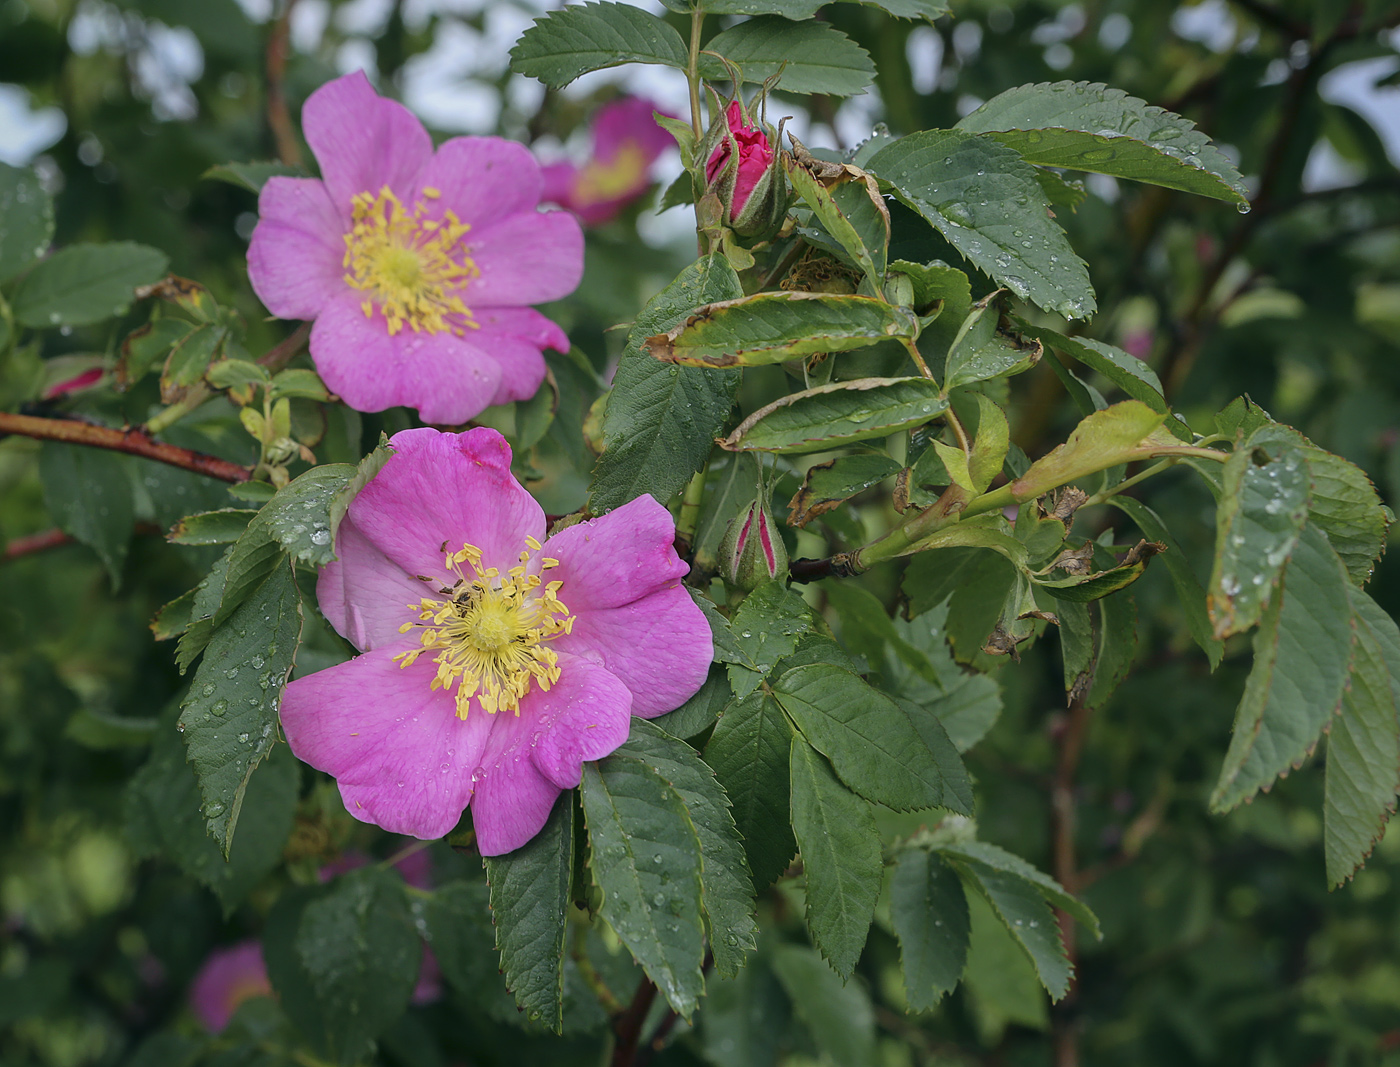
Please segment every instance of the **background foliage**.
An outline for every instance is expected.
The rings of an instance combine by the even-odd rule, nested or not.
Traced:
[[[158,535],[191,511],[243,505],[219,483],[152,463],[10,436],[0,443],[0,777],[0,1061],[24,1064],[352,1061],[376,1035],[381,1063],[596,1062],[609,1032],[584,983],[590,969],[637,1015],[632,1033],[663,1030],[653,1063],[898,1063],[1385,1064],[1400,1049],[1400,917],[1393,889],[1400,839],[1390,837],[1348,888],[1327,892],[1321,767],[1306,767],[1227,816],[1210,814],[1210,797],[1248,667],[1248,639],[1231,638],[1213,674],[1159,560],[1114,608],[1134,669],[1110,699],[1064,706],[1065,672],[1052,641],[965,683],[968,713],[949,734],[965,755],[981,844],[940,838],[902,852],[867,945],[819,944],[847,985],[806,945],[802,901],[788,881],[760,892],[757,956],[735,979],[711,982],[695,1029],[631,995],[640,975],[616,939],[580,926],[563,987],[564,1038],[550,1038],[503,993],[477,858],[433,846],[433,891],[405,892],[383,863],[320,885],[316,870],[348,850],[387,859],[403,844],[346,819],[332,790],[279,751],[252,781],[228,865],[198,815],[195,779],[168,773],[185,758],[172,722],[186,682],[146,624],[209,571],[228,536],[195,530],[170,545]],[[1338,79],[1368,60],[1393,79],[1397,14],[1384,4],[1242,2],[1181,8],[1120,0],[1106,4],[968,3],[930,25],[852,3],[826,6],[821,19],[867,51],[841,67],[855,84],[873,76],[879,100],[855,105],[899,134],[952,126],[979,103],[1021,83],[1070,79],[1103,82],[1195,120],[1250,178],[1251,211],[1153,186],[1092,180],[1088,196],[1055,212],[1096,288],[1099,309],[1087,333],[1143,356],[1194,426],[1242,394],[1366,471],[1389,500],[1400,490],[1400,174],[1368,116],[1337,100]],[[105,269],[82,244],[115,241],[124,276],[198,278],[220,306],[184,305],[179,336],[260,354],[284,338],[249,290],[242,262],[256,198],[246,186],[205,176],[212,166],[300,151],[276,104],[280,92],[295,106],[347,56],[372,57],[385,86],[462,25],[486,32],[494,13],[400,4],[367,21],[339,4],[314,48],[288,48],[282,21],[252,21],[232,1],[111,3],[10,0],[0,9],[0,75],[64,117],[64,133],[36,163],[54,202],[55,277]],[[584,286],[549,312],[568,329],[576,355],[550,359],[562,400],[549,424],[527,405],[497,414],[518,445],[545,510],[563,514],[584,504],[592,460],[580,444],[589,407],[638,310],[694,257],[690,241],[638,243],[638,209],[590,235]],[[1068,981],[1051,948],[1018,945],[982,897],[968,894],[969,955],[961,986],[935,1006],[906,992],[898,947],[932,936],[900,925],[898,901],[946,902],[960,875],[1008,894],[987,841],[1029,860],[1081,895],[1102,923],[1102,941],[1077,926],[1078,984],[1052,1008],[1043,988]],[[114,320],[108,298],[74,309],[30,277],[6,293],[21,313],[0,330],[64,323],[0,366],[0,407],[138,423],[183,386],[177,364],[129,389],[46,395],[87,369],[156,358],[126,339],[150,314],[145,304]],[[286,1016],[250,1001],[221,1046],[206,1051],[185,1004],[190,979],[212,948],[260,934]],[[1012,439],[1033,458],[1065,439],[1086,389],[1047,358],[1003,393]],[[501,66],[477,78],[504,99],[499,132],[528,139],[568,135],[613,88],[597,82],[530,108]],[[1214,505],[1200,481],[1175,471],[1146,484],[1139,498],[1167,521],[1201,574],[1209,572]],[[289,416],[322,463],[355,463],[403,414],[358,417],[301,397]],[[889,634],[862,639],[861,622],[897,596],[895,571],[876,568],[857,583],[812,586],[851,653],[882,652]],[[800,745],[772,773],[790,775],[799,839],[840,788],[816,750]],[[789,545],[800,556],[860,544],[885,513],[858,498],[855,510],[832,512]],[[585,790],[584,809],[604,795],[649,795],[647,767],[667,757],[642,735]],[[250,464],[257,447],[230,419],[212,414],[171,428],[170,441]],[[804,685],[837,686],[850,672],[813,662],[784,676],[776,699],[755,692],[756,714],[800,714]],[[850,127],[839,97],[785,98],[780,90],[769,113],[809,107],[813,146]],[[402,1011],[422,937],[433,945],[446,981],[442,998]],[[917,702],[926,679],[898,658],[868,664],[894,693]],[[332,662],[346,653],[312,615],[298,662]],[[1382,562],[1367,589],[1392,614],[1400,600],[1394,563]],[[199,41],[200,69],[169,69],[171,29]],[[897,215],[889,258],[924,262],[927,256]],[[725,671],[739,691],[766,651],[739,647]],[[502,870],[489,891],[498,918],[512,912],[512,880]],[[697,983],[681,970],[665,993],[673,1006],[694,1000]],[[889,841],[927,820],[885,812],[880,829]],[[714,551],[725,515],[715,507],[696,544]],[[547,828],[541,849],[574,833],[566,810]],[[718,729],[706,754],[724,782],[725,737]],[[317,548],[274,530],[277,542],[316,563]],[[691,304],[735,295],[715,279]],[[0,245],[0,282],[10,277],[11,234]],[[930,957],[928,988],[954,985]],[[530,974],[506,974],[518,994],[534,988]],[[799,486],[789,474],[774,495],[781,505]],[[351,471],[324,467],[333,494]],[[358,922],[351,941],[317,935]],[[749,798],[727,781],[738,820]],[[1050,910],[1031,892],[1027,916]]]

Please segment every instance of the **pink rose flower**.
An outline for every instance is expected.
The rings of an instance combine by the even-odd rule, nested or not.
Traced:
[[[575,213],[585,226],[599,226],[611,220],[646,191],[651,183],[650,168],[663,152],[674,145],[674,139],[652,117],[659,109],[650,100],[628,97],[607,103],[598,111],[592,126],[593,151],[588,161],[581,166],[568,161],[543,167],[544,201],[557,204]]]
[[[415,408],[426,422],[462,424],[490,405],[532,397],[546,375],[542,349],[567,350],[569,340],[559,327],[527,305],[561,298],[575,288],[582,274],[582,235],[577,220],[565,212],[538,212],[543,183],[539,166],[525,146],[494,137],[457,137],[435,150],[422,124],[402,105],[376,95],[362,71],[329,82],[311,95],[303,111],[304,133],[321,167],[322,180],[273,177],[258,198],[260,216],[248,253],[249,278],[260,299],[278,318],[315,320],[309,347],[318,371],[330,389],[359,411],[379,411],[398,404]]]
[[[321,573],[316,594],[326,619],[363,654],[294,682],[284,691],[280,719],[295,755],[334,776],[350,814],[390,831],[427,839],[449,833],[470,803],[479,851],[492,856],[519,848],[540,831],[560,791],[579,785],[583,761],[603,758],[627,739],[631,715],[650,718],[676,708],[699,689],[713,655],[710,627],[679,580],[689,571],[673,549],[674,525],[670,514],[650,497],[639,498],[601,518],[569,527],[546,540],[544,511],[510,473],[510,448],[497,432],[482,428],[455,435],[423,428],[399,433],[390,441],[397,452],[352,502],[336,538],[337,559]]]
[[[729,222],[737,221],[743,214],[753,193],[773,165],[774,153],[768,138],[762,129],[746,125],[743,108],[737,99],[730,103],[726,112],[726,124],[738,148],[738,165],[729,206]],[[707,161],[705,171],[707,184],[712,185],[725,169],[731,154],[730,141],[726,138],[715,147]]]
[[[190,987],[189,1002],[195,1014],[210,1032],[219,1033],[226,1027],[237,1007],[244,1001],[253,997],[273,995],[260,943],[255,939],[248,939],[210,953],[201,966]]]

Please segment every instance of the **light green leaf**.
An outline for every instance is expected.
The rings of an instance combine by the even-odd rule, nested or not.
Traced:
[[[958,331],[946,357],[944,373],[945,391],[976,382],[1015,375],[1033,367],[1042,358],[1043,348],[1038,340],[1027,341],[1011,328],[1011,322],[1005,315],[1005,293],[997,291],[976,303]]]
[[[966,898],[959,878],[936,853],[917,848],[900,851],[891,884],[890,909],[892,922],[900,945],[901,966],[910,1010],[927,1011],[935,1007],[940,999],[955,988],[965,967],[970,931],[970,922]]]
[[[1348,592],[1350,585],[1340,559],[1320,531],[1310,525],[1303,530],[1282,577],[1280,590],[1264,611],[1254,639],[1254,662],[1235,720],[1231,741],[1210,805],[1215,812],[1231,809],[1300,764],[1310,753],[1339,706],[1345,689],[1354,634]]]
[[[1333,887],[1341,885],[1360,868],[1383,833],[1389,816],[1395,812],[1397,791],[1400,787],[1400,739],[1396,713],[1400,711],[1400,628],[1366,593],[1354,589],[1350,595],[1358,634],[1349,682],[1340,711],[1328,734],[1324,806],[1324,847],[1328,882]]]
[[[730,810],[730,802],[711,769],[688,744],[673,737],[648,721],[633,717],[629,739],[617,751],[616,755],[634,758],[652,767],[681,796],[699,841],[703,863],[701,875],[702,893],[711,950],[717,972],[731,978],[744,966],[745,954],[755,949],[754,890],[743,847]]]
[[[1311,482],[1308,466],[1299,450],[1285,442],[1263,441],[1256,435],[1237,449],[1223,467],[1223,492],[1218,506],[1216,547],[1207,603],[1216,636],[1222,638],[1254,627],[1270,599],[1307,519]]]
[[[48,249],[53,234],[54,224],[53,201],[34,170],[0,163],[0,283],[9,280],[44,254]]]
[[[841,784],[824,758],[798,737],[792,743],[790,760],[792,825],[802,856],[807,892],[807,922],[816,946],[842,978],[849,979],[865,943],[882,883],[882,865],[879,833],[870,807]]]
[[[889,271],[906,274],[914,284],[914,308],[923,309],[937,301],[942,301],[942,312],[959,323],[965,318],[972,305],[970,281],[964,272],[937,261],[926,264],[920,264],[905,260],[894,260],[888,266]]]
[[[330,400],[330,393],[316,372],[308,368],[291,368],[279,372],[272,380],[272,396],[276,398],[285,397],[307,399],[322,402]]]
[[[1017,86],[993,98],[957,123],[959,129],[985,134],[1020,152],[1027,162],[1061,168],[1102,173],[1247,205],[1248,193],[1238,169],[1187,119],[1100,83],[1065,82]]]
[[[511,70],[537,79],[554,88],[563,87],[585,73],[633,62],[665,65],[684,70],[688,61],[685,44],[678,33],[662,19],[637,7],[619,3],[584,3],[555,11],[535,21],[511,50]]]
[[[1031,499],[1059,486],[1112,466],[1168,451],[1177,444],[1175,438],[1161,428],[1166,415],[1137,400],[1128,400],[1111,405],[1084,418],[1065,442],[1037,461],[1012,484],[1013,496],[1019,501]]]
[[[227,857],[251,775],[276,742],[278,707],[301,635],[302,617],[300,598],[290,565],[283,562],[257,587],[223,625],[214,630],[181,710],[179,724],[199,782],[207,828]]]
[[[931,421],[947,409],[948,403],[933,380],[920,377],[868,378],[833,383],[786,395],[751,414],[720,444],[728,450],[797,453],[825,450],[840,444],[885,436]]]
[[[868,296],[778,291],[719,302],[701,308],[667,333],[649,337],[643,343],[644,350],[656,359],[686,366],[717,368],[766,365],[816,353],[840,352],[865,347],[886,339],[913,339],[918,333],[918,320],[911,311]]]
[[[1051,219],[1046,198],[1033,169],[1013,151],[984,138],[957,130],[934,130],[909,135],[878,151],[867,166],[899,199],[933,226],[970,262],[1019,297],[1070,318],[1088,318],[1097,308],[1085,264],[1075,255],[1060,227]]]
[[[604,895],[600,912],[677,1013],[688,1020],[703,992],[704,927],[701,918],[701,845],[683,799],[658,771],[643,761],[614,754],[597,763],[584,763],[581,796],[593,853],[592,873]]]
[[[771,966],[788,995],[798,1018],[804,1023],[823,1059],[836,1065],[868,1065],[878,1063],[874,1008],[860,981],[843,982],[815,951],[802,945],[784,944],[775,949],[771,958]]]
[[[721,715],[703,755],[727,793],[736,827],[742,836],[755,887],[761,889],[773,884],[788,866],[797,848],[790,825],[789,788],[789,753],[794,737],[787,719],[770,694],[759,691],[733,704]]]
[[[700,306],[740,296],[743,291],[735,271],[719,252],[693,263],[646,305],[633,327],[616,372],[604,422],[605,451],[595,469],[590,490],[590,509],[602,514],[646,493],[665,503],[704,464],[732,406],[740,376],[726,372],[664,365],[641,350],[642,340],[670,329]]]
[[[868,53],[829,23],[818,21],[793,22],[778,16],[758,16],[738,24],[707,41],[704,49],[726,57],[741,71],[745,82],[761,83],[781,72],[777,87],[790,93],[818,93],[835,96],[849,96],[863,93],[873,80],[875,69]],[[700,73],[709,80],[726,80],[728,75],[725,67],[712,56],[700,56]]]
[[[17,323],[33,328],[89,325],[124,313],[133,301],[136,288],[153,283],[165,274],[168,261],[164,252],[128,241],[104,244],[75,244],[61,250],[35,266],[17,285],[10,301]]]
[[[810,743],[829,759],[844,784],[861,796],[901,812],[939,806],[970,815],[972,803],[970,782],[950,742],[938,750],[930,748],[903,709],[890,698],[864,682],[858,675],[833,665],[815,664],[793,668],[782,675],[774,686],[776,698]]]
[[[574,805],[570,796],[566,795],[557,801],[543,829],[525,845],[507,854],[485,858],[498,949],[506,985],[527,1017],[559,1034],[563,1025],[563,987],[569,893],[575,858]]]

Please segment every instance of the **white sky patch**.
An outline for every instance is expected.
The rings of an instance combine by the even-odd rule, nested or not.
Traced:
[[[15,166],[26,166],[36,155],[56,143],[66,130],[66,118],[58,107],[33,108],[31,93],[17,85],[0,83],[0,161]]]

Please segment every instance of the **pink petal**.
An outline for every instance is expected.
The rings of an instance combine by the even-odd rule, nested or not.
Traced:
[[[545,377],[546,367],[542,352],[545,347],[564,352],[569,350],[568,336],[554,323],[532,308],[504,307],[476,309],[474,313],[480,329],[471,332],[468,339],[497,356],[500,378],[492,404],[528,399],[536,394]]]
[[[436,668],[426,656],[405,669],[392,659],[395,653],[417,645],[411,637],[396,646],[385,646],[288,684],[279,710],[285,735],[294,754],[312,766],[335,777],[348,812],[356,818],[394,832],[424,839],[442,837],[456,825],[473,794],[472,770],[482,761],[492,717],[473,713],[465,721],[457,717],[451,694],[430,688]]]
[[[555,641],[562,676],[547,692],[535,689],[527,697],[515,725],[513,746],[525,745],[526,737],[537,769],[559,788],[572,788],[580,783],[582,762],[601,758],[613,752],[628,736],[634,697],[620,679],[596,662],[564,652]],[[495,749],[498,736],[504,744],[510,719],[499,724],[487,749]]]
[[[665,588],[689,572],[689,566],[678,557],[673,546],[675,527],[670,513],[650,496],[642,496],[595,520],[574,525],[550,538],[542,554],[560,559],[560,567],[550,572],[550,578],[563,580],[560,597],[573,614],[622,606]]]
[[[541,202],[556,204],[563,207],[568,207],[572,188],[579,168],[569,161],[541,166],[542,182]]]
[[[501,855],[519,848],[530,841],[543,827],[561,790],[545,778],[532,762],[521,753],[493,769],[489,777],[478,783],[472,811],[472,821],[478,848],[483,856]]]
[[[606,670],[623,682],[633,695],[631,713],[646,719],[676,709],[702,686],[713,658],[713,641],[708,621],[683,586],[677,583],[621,607],[577,612],[569,601],[567,584],[559,594],[575,616],[571,634],[556,639],[556,649],[583,655],[585,650],[598,656]]]
[[[640,148],[647,167],[676,142],[671,135],[656,122],[655,113],[669,114],[660,111],[653,101],[643,98],[627,97],[609,103],[600,108],[593,123],[594,156],[600,160],[610,161],[630,142]]]
[[[406,326],[391,337],[386,321],[376,306],[368,318],[361,307],[366,294],[346,288],[328,303],[317,318],[310,339],[310,350],[318,371],[328,387],[356,410],[373,412],[400,405],[416,408],[424,421],[445,424],[463,424],[490,405],[500,386],[500,369],[494,357],[479,345],[446,331],[437,333],[417,332]]]
[[[480,427],[455,435],[426,428],[399,432],[390,441],[397,452],[351,504],[347,515],[383,555],[411,575],[445,576],[440,546],[445,542],[454,551],[467,542],[483,550],[483,566],[505,569],[515,565],[529,535],[542,539],[546,525],[541,507],[509,472],[511,450],[497,431]]]
[[[259,223],[255,226],[248,252],[248,276],[256,294],[274,316],[286,319],[312,319],[333,296],[345,289],[343,265],[345,223],[328,196],[324,183],[316,180],[273,177],[265,184],[259,197]]]
[[[219,1033],[226,1027],[236,1009],[243,1001],[256,996],[272,996],[272,991],[260,943],[253,938],[226,947],[214,949],[203,962],[189,989],[190,1006],[203,1024],[211,1033]]]
[[[362,70],[354,72],[322,85],[307,100],[302,113],[303,132],[316,157],[332,201],[344,219],[350,219],[352,197],[363,192],[377,193],[386,183],[408,206],[418,197],[414,179],[432,156],[432,142],[419,120],[405,106],[377,95]]]
[[[515,306],[535,304],[561,298],[576,289],[583,273],[583,236],[578,220],[568,212],[554,211],[542,213],[531,211],[511,215],[471,232],[468,236],[471,257],[482,273],[466,285],[463,297],[468,306]]]
[[[426,586],[384,555],[348,515],[337,530],[335,546],[337,558],[323,568],[318,579],[316,594],[320,610],[332,627],[362,652],[401,640],[400,626],[416,617],[408,606],[431,592]]]
[[[445,210],[453,210],[461,221],[476,229],[482,229],[513,214],[534,211],[542,197],[543,181],[540,166],[530,151],[521,144],[495,137],[456,137],[443,143],[415,177],[413,199],[419,198],[423,186],[438,190],[440,197],[433,202]],[[474,233],[467,236],[470,244],[474,238]]]

